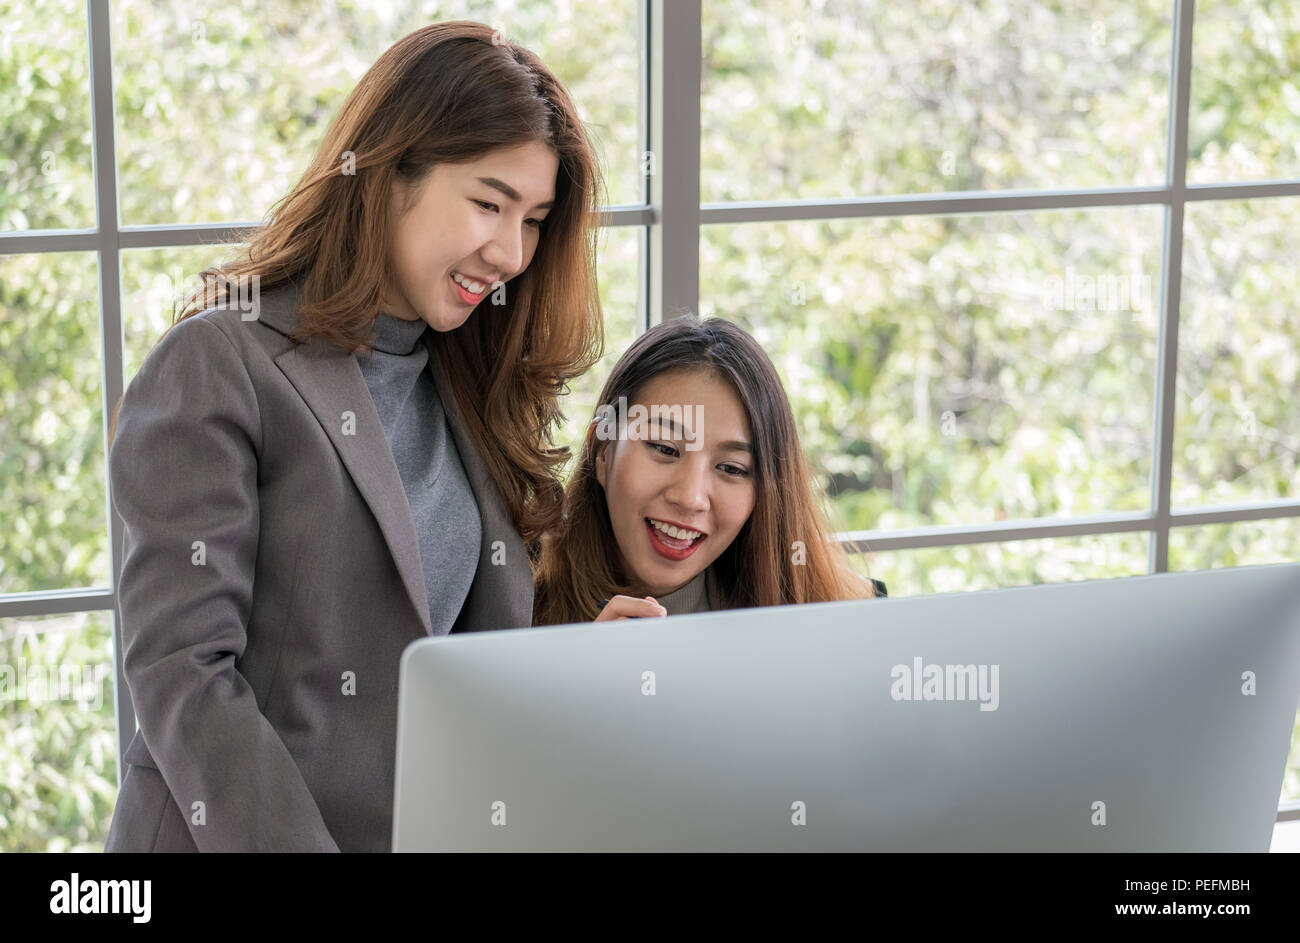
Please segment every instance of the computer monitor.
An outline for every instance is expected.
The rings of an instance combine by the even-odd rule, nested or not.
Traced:
[[[1300,563],[924,596],[724,611],[647,620],[477,633],[416,641],[403,653],[400,678],[393,844],[396,851],[618,850],[623,851],[1268,851],[1300,692]]]

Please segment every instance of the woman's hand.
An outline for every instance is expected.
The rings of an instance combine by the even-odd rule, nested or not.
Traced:
[[[611,598],[594,621],[619,621],[631,618],[642,618],[665,617],[668,611],[650,596],[640,598],[621,595],[617,595]]]

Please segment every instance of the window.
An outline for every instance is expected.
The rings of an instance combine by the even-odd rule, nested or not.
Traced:
[[[31,783],[0,782],[0,819],[6,848],[100,848],[116,794],[115,766],[136,725],[113,645],[114,580],[123,536],[105,485],[106,415],[170,318],[172,299],[290,187],[349,89],[383,49],[422,23],[464,17],[494,24],[538,53],[568,86],[599,142],[610,191],[599,257],[608,355],[565,399],[561,441],[575,444],[613,362],[646,324],[685,309],[734,319],[755,333],[776,362],[856,563],[903,595],[1298,559],[1300,423],[1290,408],[1300,377],[1293,266],[1300,192],[1300,8],[1209,0],[996,0],[968,6],[925,0],[904,8],[878,0],[628,0],[314,4],[299,0],[51,0],[38,12],[20,0],[0,0],[0,106],[0,397],[0,516],[15,523],[0,538],[0,662],[80,668],[82,682],[105,666],[99,707],[84,698],[6,702],[0,766],[37,763]],[[1300,724],[1281,800],[1300,809]]]

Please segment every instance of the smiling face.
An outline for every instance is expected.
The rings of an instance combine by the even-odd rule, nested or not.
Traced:
[[[554,200],[558,161],[553,151],[536,141],[520,147],[498,150],[469,163],[435,165],[422,181],[417,196],[401,186],[395,186],[391,196],[393,219],[389,259],[395,282],[385,292],[384,311],[405,320],[423,319],[437,331],[450,331],[462,325],[480,302],[491,295],[493,281],[507,282],[524,271],[533,258],[540,239],[540,225]],[[407,199],[416,200],[404,213]]]
[[[604,491],[623,569],[637,595],[663,596],[685,585],[723,553],[746,523],[755,505],[754,461],[750,450],[752,439],[746,414],[730,383],[710,370],[686,368],[664,371],[645,383],[628,406],[629,416],[638,403],[651,413],[643,438],[634,438],[631,419],[627,438],[603,443],[596,462],[596,476]],[[655,407],[677,409],[674,415],[685,420],[685,431],[670,420],[655,420]]]

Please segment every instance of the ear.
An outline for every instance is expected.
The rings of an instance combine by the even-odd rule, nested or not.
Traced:
[[[596,479],[603,490],[606,486],[607,469],[608,465],[607,457],[609,452],[609,445],[607,443],[599,449],[596,458],[595,465]]]

